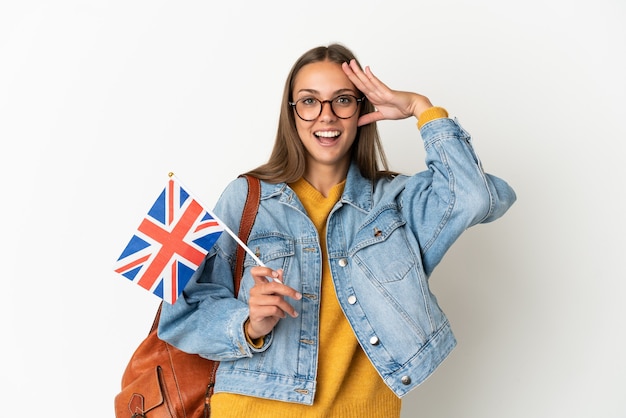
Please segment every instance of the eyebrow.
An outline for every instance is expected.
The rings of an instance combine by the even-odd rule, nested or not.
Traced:
[[[333,97],[340,96],[338,95],[349,93],[353,94],[357,94],[357,92],[352,89],[348,88],[344,88],[338,90],[333,93]],[[316,90],[312,89],[300,89],[300,90],[295,93],[297,94],[308,93],[318,95],[320,95],[320,92]]]

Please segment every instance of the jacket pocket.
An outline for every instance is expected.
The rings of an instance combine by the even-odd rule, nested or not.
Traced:
[[[270,233],[256,234],[248,240],[248,246],[253,253],[259,258],[264,265],[274,270],[282,269],[287,274],[290,264],[294,257],[295,253],[295,241],[292,237],[279,233],[274,232]],[[240,296],[244,296],[244,300],[247,300],[249,290],[254,284],[249,271],[253,267],[257,265],[257,263],[250,254],[246,254],[244,262],[244,273],[241,287],[244,292],[240,292]]]
[[[294,255],[295,251],[295,243],[292,238],[283,234],[275,232],[273,233],[258,234],[250,238],[248,242],[248,246],[255,255],[266,265],[272,268],[284,268],[285,266],[280,264],[285,259]],[[247,253],[245,261],[244,267],[250,267],[257,264],[255,260]],[[276,263],[279,264],[275,267]]]
[[[420,251],[415,244],[410,244],[411,240],[407,237],[404,218],[394,209],[390,208],[382,212],[359,231],[356,238],[352,256],[356,264],[369,278],[382,283],[398,281],[404,279],[415,266],[417,262],[417,255]]]

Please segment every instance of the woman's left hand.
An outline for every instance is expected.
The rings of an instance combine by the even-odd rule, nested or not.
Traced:
[[[375,111],[361,116],[358,122],[358,126],[362,126],[380,120],[396,120],[403,119],[413,116],[418,117],[425,110],[433,106],[427,97],[416,93],[410,92],[392,90],[382,82],[373,74],[368,65],[363,72],[355,60],[351,60],[350,63],[343,63],[342,67],[345,73],[358,90],[364,93],[370,103],[375,107]]]

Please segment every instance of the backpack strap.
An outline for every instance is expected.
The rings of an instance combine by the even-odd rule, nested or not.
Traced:
[[[248,180],[248,191],[244,208],[241,219],[238,235],[242,242],[247,243],[251,229],[254,223],[260,202],[260,181],[258,178],[247,175],[240,175]],[[237,246],[236,259],[234,275],[234,292],[236,297],[238,293],[243,272],[243,267],[245,255],[245,249],[240,245]]]

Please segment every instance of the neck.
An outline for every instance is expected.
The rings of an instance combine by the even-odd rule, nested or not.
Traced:
[[[325,197],[327,197],[331,189],[336,185],[343,181],[346,177],[349,165],[349,160],[347,165],[341,169],[335,166],[318,166],[313,169],[307,168],[304,175],[304,179],[308,182]]]

